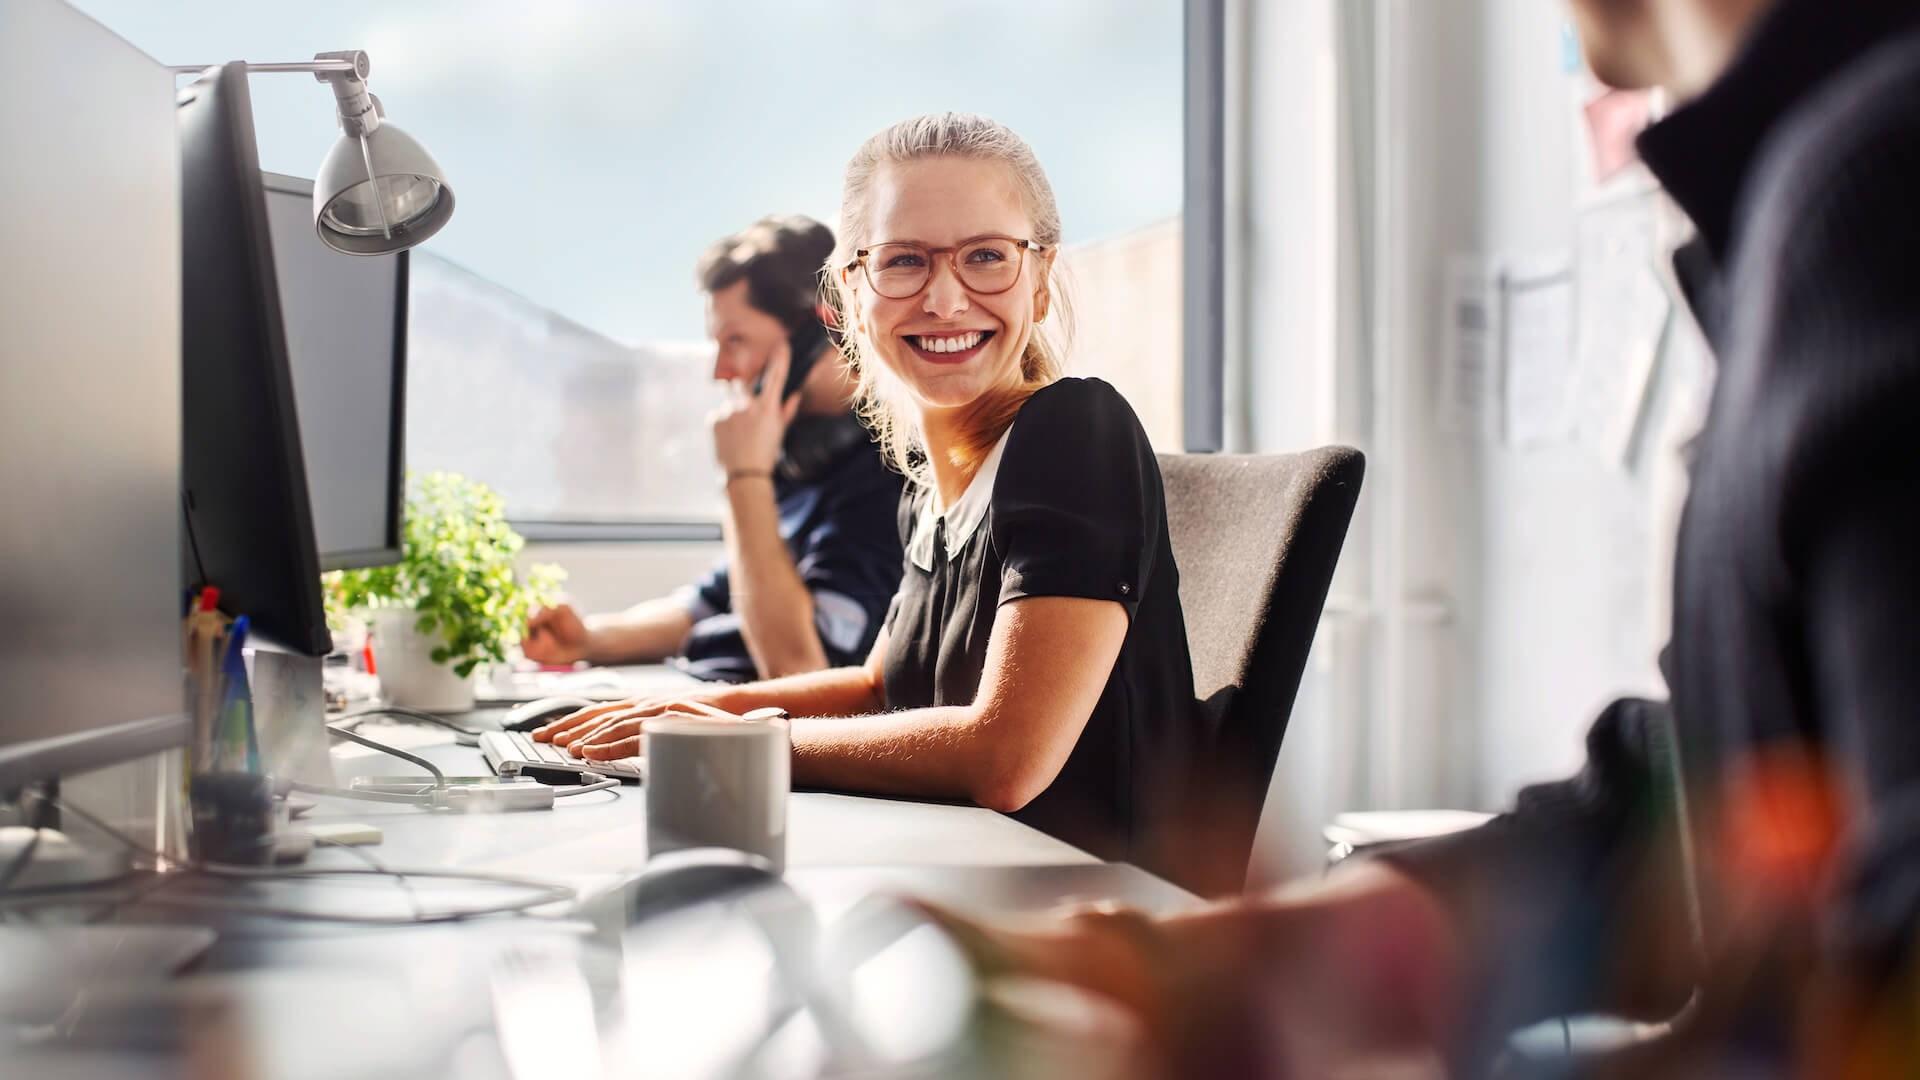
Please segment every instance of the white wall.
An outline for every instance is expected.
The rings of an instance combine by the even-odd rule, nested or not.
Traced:
[[[722,544],[715,542],[581,543],[528,543],[517,562],[523,575],[531,564],[554,563],[569,573],[563,589],[568,601],[584,613],[620,610],[641,601],[664,595],[703,576],[725,555]]]
[[[1075,334],[1065,367],[1070,376],[1102,378],[1112,384],[1132,406],[1156,450],[1176,453],[1182,448],[1181,287],[1181,218],[1175,217],[1115,236],[1065,248],[1060,263],[1064,284],[1073,301]]]

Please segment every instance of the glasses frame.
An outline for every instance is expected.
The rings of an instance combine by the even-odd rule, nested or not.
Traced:
[[[955,246],[931,247],[912,242],[896,241],[877,243],[869,247],[856,249],[853,259],[842,268],[849,274],[858,266],[875,293],[887,299],[904,300],[919,296],[932,284],[935,268],[934,257],[944,254],[956,280],[971,293],[981,296],[1001,295],[1011,290],[1019,282],[1027,253],[1044,254],[1051,250],[1050,246],[1035,241],[1002,234],[985,234],[968,238]],[[958,251],[988,239],[1011,242],[1021,253],[1012,278],[1004,288],[990,291],[979,290],[968,284],[957,262]],[[913,248],[925,254],[928,262],[926,279],[921,286],[912,292],[901,296],[893,296],[880,289],[874,279],[869,257],[873,250],[883,246],[899,246]]]

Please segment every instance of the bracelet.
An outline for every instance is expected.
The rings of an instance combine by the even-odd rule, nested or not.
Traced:
[[[725,486],[730,487],[736,480],[760,479],[773,480],[773,474],[772,470],[731,470],[726,475]]]

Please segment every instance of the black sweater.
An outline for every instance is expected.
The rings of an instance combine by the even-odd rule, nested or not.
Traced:
[[[1819,765],[1844,797],[1840,897],[1826,909],[1829,959],[1870,980],[1908,962],[1920,924],[1920,445],[1920,21],[1912,2],[1781,0],[1715,86],[1641,136],[1641,155],[1699,230],[1675,264],[1719,363],[1707,423],[1696,441],[1676,560],[1673,626],[1665,663],[1672,705],[1626,700],[1607,709],[1588,735],[1589,764],[1576,779],[1523,791],[1516,810],[1471,833],[1401,849],[1385,856],[1432,887],[1475,939],[1498,953],[1482,959],[1473,1013],[1484,1037],[1539,1018],[1604,1009],[1632,965],[1690,961],[1697,936],[1710,966],[1747,881],[1713,872],[1732,842],[1725,810],[1757,763],[1789,750]]]

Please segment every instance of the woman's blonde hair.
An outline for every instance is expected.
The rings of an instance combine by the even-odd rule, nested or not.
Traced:
[[[943,156],[995,161],[1006,166],[1022,196],[1033,230],[1032,240],[1054,252],[1061,239],[1060,215],[1050,184],[1030,146],[1008,127],[980,115],[950,112],[921,116],[892,125],[868,139],[853,156],[846,170],[837,245],[822,271],[825,299],[837,313],[845,334],[841,348],[858,379],[854,406],[880,443],[884,458],[916,484],[930,488],[932,480],[914,416],[907,403],[885,393],[881,364],[863,355],[853,328],[852,292],[843,283],[839,272],[853,261],[856,250],[873,242],[871,215],[872,190],[881,166]],[[1057,268],[1036,257],[1029,262],[1045,275],[1051,325],[1035,326],[1020,360],[1021,386],[1013,393],[981,400],[968,426],[968,434],[950,454],[953,463],[969,471],[977,467],[1005,431],[1028,396],[1064,375],[1064,356],[1071,339],[1072,309]]]

